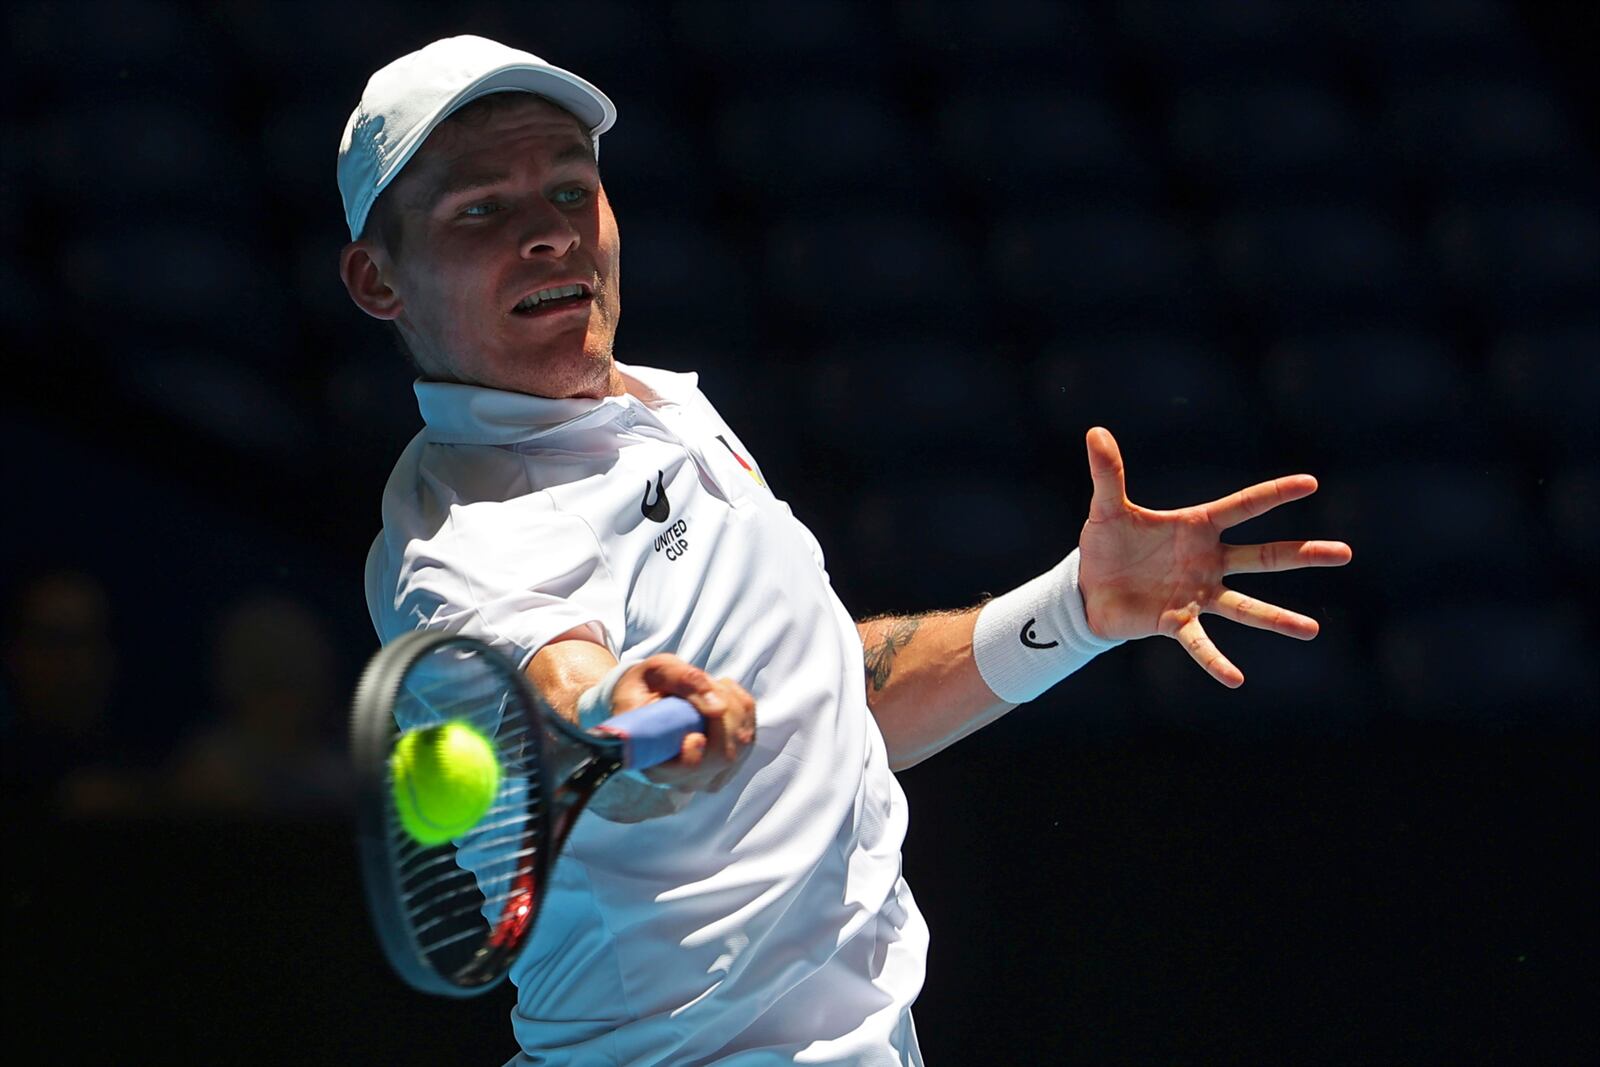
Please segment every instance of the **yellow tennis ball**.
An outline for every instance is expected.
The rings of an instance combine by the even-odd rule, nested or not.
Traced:
[[[439,845],[464,833],[482,819],[495,802],[501,771],[493,744],[484,735],[465,722],[457,720],[403,733],[396,745],[390,762],[394,803],[402,824],[411,837],[423,845]]]

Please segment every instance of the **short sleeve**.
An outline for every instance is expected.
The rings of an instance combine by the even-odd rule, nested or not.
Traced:
[[[459,632],[486,641],[523,668],[538,649],[566,631],[589,626],[597,640],[617,656],[625,633],[624,591],[614,579],[594,532],[582,518],[556,510],[541,494],[533,493],[502,501],[484,501],[450,507],[435,531],[385,530],[368,563],[368,598],[380,638],[385,642],[415,628]]]
[[[780,499],[777,502],[801,533],[819,570],[823,573],[824,578],[827,579],[827,571],[824,553],[820,544],[807,526],[796,517],[787,502]]]

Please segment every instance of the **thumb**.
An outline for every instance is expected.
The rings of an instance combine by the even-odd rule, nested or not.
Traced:
[[[1123,462],[1117,442],[1107,429],[1097,426],[1089,430],[1086,436],[1086,445],[1090,472],[1093,483],[1093,494],[1090,506],[1091,518],[1100,519],[1107,518],[1121,511],[1127,503]]]

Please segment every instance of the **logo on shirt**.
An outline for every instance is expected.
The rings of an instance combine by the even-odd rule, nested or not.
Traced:
[[[1037,635],[1033,631],[1037,618],[1030,618],[1024,625],[1020,633],[1021,643],[1028,648],[1037,649],[1047,649],[1059,646],[1059,641],[1053,641],[1041,643],[1036,640]]]
[[[757,470],[742,456],[733,448],[724,435],[718,434],[717,439],[728,449],[740,466],[759,485],[765,488],[766,484]]]
[[[670,518],[670,504],[663,485],[663,472],[658,471],[658,477],[654,487],[655,501],[651,501],[651,486],[647,478],[645,491],[641,503],[641,511],[645,518],[658,523],[664,523]]]
[[[687,524],[685,520],[680,518],[654,539],[653,548],[656,553],[663,554],[669,562],[675,562],[683,557],[689,546],[686,536]]]

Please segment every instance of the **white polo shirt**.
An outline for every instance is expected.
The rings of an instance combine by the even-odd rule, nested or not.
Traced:
[[[757,701],[758,738],[734,780],[718,794],[697,793],[677,814],[625,826],[590,814],[579,820],[556,866],[533,941],[511,973],[519,992],[513,1021],[523,1064],[784,1063],[921,1064],[909,1010],[924,977],[927,929],[899,870],[907,808],[866,701],[861,644],[853,621],[831,589],[817,542],[766,486],[753,458],[697,389],[695,376],[621,366],[628,394],[599,400],[553,400],[462,385],[420,382],[415,387],[426,426],[398,461],[383,497],[383,529],[367,561],[367,600],[382,641],[419,627],[464,632],[489,641],[523,665],[549,639],[585,625],[625,664],[667,651],[743,685]]]

